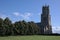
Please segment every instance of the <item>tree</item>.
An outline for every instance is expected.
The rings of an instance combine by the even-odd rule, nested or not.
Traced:
[[[5,24],[10,26],[12,22],[11,21],[7,16],[4,21],[4,25]]]
[[[29,22],[24,21],[24,20],[13,23],[11,21],[8,17],[3,20],[4,19],[0,18],[0,35],[28,35],[39,34],[40,30],[40,29],[33,21]]]
[[[6,33],[6,35],[11,35],[11,33],[12,29],[11,31],[12,25],[11,27],[12,23],[11,21],[7,16],[4,20],[4,22],[3,22],[5,27]]]
[[[29,24],[29,26],[28,30],[29,28],[29,34],[38,34],[39,32],[39,27],[32,21],[27,23]]]
[[[2,32],[3,28],[2,30],[3,26],[2,28],[3,22],[3,20],[4,19],[0,18],[0,35],[2,35],[3,30]]]

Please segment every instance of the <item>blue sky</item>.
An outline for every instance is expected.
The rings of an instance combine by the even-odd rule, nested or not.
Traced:
[[[41,19],[40,16],[42,12],[42,6],[47,5],[49,5],[51,18],[51,24],[53,29],[53,33],[54,32],[60,33],[60,0],[0,0],[0,17],[4,19],[4,18],[9,17],[10,19],[11,21],[12,19],[12,23],[13,22],[21,20],[29,21],[40,22]]]

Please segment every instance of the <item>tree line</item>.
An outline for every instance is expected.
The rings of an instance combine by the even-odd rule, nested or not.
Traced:
[[[24,21],[24,20],[13,23],[12,22],[7,16],[4,20],[1,18],[0,19],[0,36],[9,35],[33,35],[40,34],[40,29],[37,25],[37,23],[36,25],[33,21],[29,22]]]

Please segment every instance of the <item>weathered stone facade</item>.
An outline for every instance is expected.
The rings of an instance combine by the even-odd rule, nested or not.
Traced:
[[[41,22],[36,24],[39,26],[40,26],[40,33],[43,34],[51,34],[52,32],[51,19],[51,17],[49,13],[49,6],[43,6],[42,8],[41,21]]]

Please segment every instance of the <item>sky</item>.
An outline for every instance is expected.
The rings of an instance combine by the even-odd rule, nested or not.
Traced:
[[[50,13],[51,17],[51,21],[52,29],[53,33],[60,33],[60,0],[0,0],[0,18],[6,19],[4,18],[9,17],[10,20],[12,20],[12,22],[20,21],[21,20],[30,21],[34,21],[36,23],[41,21],[41,20],[42,7],[45,5],[49,5]]]

